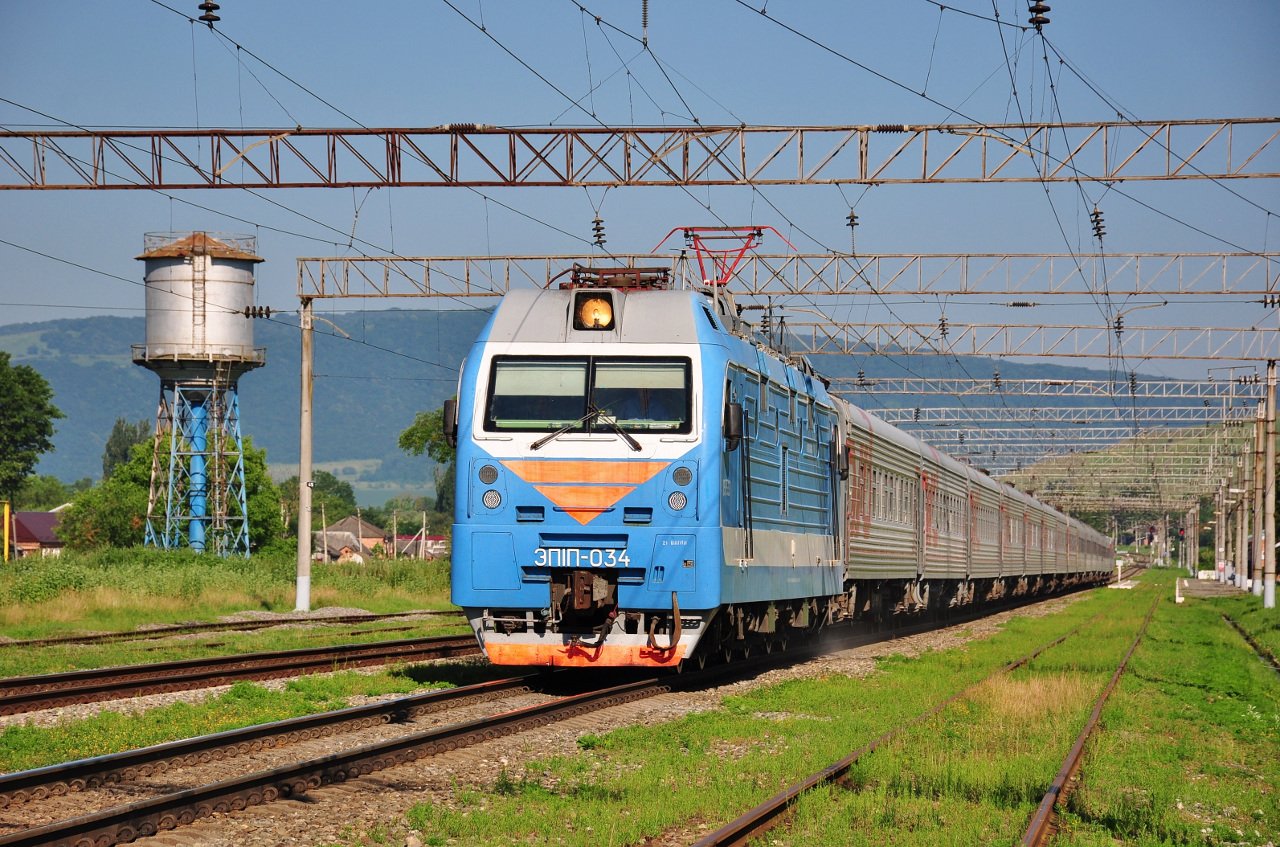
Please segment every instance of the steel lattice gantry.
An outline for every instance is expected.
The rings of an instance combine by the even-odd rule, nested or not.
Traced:
[[[519,128],[456,124],[425,128],[300,128],[259,129],[6,131],[0,134],[0,189],[154,189],[437,186],[670,186],[943,183],[1020,183],[1158,180],[1213,180],[1280,177],[1280,117],[1129,122],[908,125]]]
[[[946,396],[1072,397],[1162,399],[1184,398],[1226,402],[1233,405],[1236,401],[1255,401],[1262,398],[1266,384],[1257,379],[1191,380],[1135,378],[1133,382],[1081,379],[1027,379],[925,378],[864,377],[860,378],[835,378],[831,380],[832,390],[854,398],[867,395],[913,395]]]
[[[954,406],[877,409],[874,414],[889,423],[902,427],[917,424],[921,426],[952,426],[960,424],[997,423],[1044,423],[1086,425],[1103,424],[1134,424],[1143,426],[1160,423],[1202,423],[1229,420],[1253,420],[1254,409],[1238,407],[1224,409],[1216,406],[1120,406],[1099,407],[1050,407],[1036,406],[958,407]]]
[[[1162,296],[1211,295],[1259,297],[1280,292],[1280,253],[1150,253],[1070,254],[767,254],[755,253],[744,256],[728,286],[737,297],[861,297],[892,294],[964,296],[1138,295]],[[497,297],[514,288],[542,287],[548,280],[576,265],[607,264],[631,267],[663,267],[687,283],[699,283],[696,266],[683,255],[626,253],[609,255],[377,257],[305,257],[298,260],[298,295],[320,299],[356,296],[437,297]]]

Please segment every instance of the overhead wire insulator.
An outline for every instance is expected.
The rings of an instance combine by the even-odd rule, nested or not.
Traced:
[[[1002,387],[1002,382],[1001,375],[998,369],[993,370],[992,383],[993,390],[1000,391]]]
[[[1123,315],[1117,315],[1114,322],[1114,331],[1117,339],[1120,339],[1124,330],[1124,319]]]
[[[939,317],[939,329],[940,337],[944,339],[948,336],[949,329],[947,317],[944,314]]]
[[[919,422],[921,415],[921,408],[918,406],[913,409],[913,422]]]
[[[1093,231],[1094,237],[1101,241],[1106,232],[1103,218],[1103,214],[1096,205],[1090,214],[1090,218]]]
[[[846,219],[846,225],[850,228],[851,247],[850,254],[856,254],[856,227],[859,225],[858,216],[852,208],[851,208]]]
[[[1042,2],[1037,2],[1029,4],[1029,22],[1037,31],[1041,31],[1042,27],[1051,22],[1047,15],[1051,8],[1049,5]]]
[[[605,236],[605,229],[604,224],[601,218],[598,216],[593,219],[592,224],[593,244],[594,246],[603,248],[607,240]]]
[[[1128,377],[1130,394],[1135,396],[1136,392],[1137,382],[1136,372],[1131,371]]]
[[[1280,307],[1280,294],[1272,293],[1270,294],[1264,294],[1261,301],[1264,308],[1271,309]]]
[[[199,20],[206,23],[211,27],[213,23],[219,21],[220,17],[216,13],[220,8],[219,4],[209,0],[205,0],[197,7],[204,13],[200,15]]]
[[[243,311],[243,314],[246,319],[260,318],[269,319],[272,313],[271,307],[267,306],[246,306]]]
[[[857,373],[857,384],[861,387],[865,387],[866,383],[866,377],[864,369],[859,369]]]

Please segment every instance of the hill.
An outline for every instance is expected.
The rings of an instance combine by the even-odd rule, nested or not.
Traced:
[[[455,391],[458,365],[490,312],[474,310],[455,312],[389,310],[324,315],[351,338],[346,339],[325,322],[316,320],[314,462],[362,488],[362,502],[381,502],[400,491],[427,493],[431,486],[430,461],[407,456],[397,447],[397,437],[419,411],[437,408]],[[100,476],[103,447],[116,418],[154,420],[159,394],[159,378],[131,362],[131,345],[145,340],[144,318],[100,317],[0,326],[0,349],[11,353],[15,364],[30,364],[48,380],[54,391],[54,401],[67,417],[57,423],[54,452],[43,457],[36,471],[68,480]],[[254,342],[267,348],[267,365],[244,376],[240,383],[242,432],[266,451],[276,477],[294,474],[298,460],[300,336],[295,315],[256,321]]]
[[[397,447],[397,437],[419,411],[437,408],[455,391],[458,366],[489,311],[392,310],[323,314],[332,324],[316,321],[314,461],[354,485],[363,504],[380,503],[398,493],[430,493],[431,462],[407,456]],[[159,390],[159,378],[132,363],[130,346],[145,339],[144,317],[101,317],[0,326],[0,349],[11,353],[15,362],[34,366],[50,383],[66,419],[58,422],[54,453],[44,456],[37,470],[68,481],[100,475],[103,445],[117,417],[154,420]],[[255,322],[255,345],[267,347],[267,366],[248,373],[240,382],[242,431],[267,452],[274,474],[280,479],[297,471],[300,343],[296,316],[282,315]],[[989,378],[997,366],[1005,379],[1106,379],[1107,373],[1083,368],[1019,364],[982,358],[981,357],[814,356],[813,365],[831,377],[854,377],[862,370],[867,378],[911,376]],[[943,405],[954,400],[856,391],[847,396],[868,408]],[[1089,404],[1090,398],[1054,398],[1053,405]],[[1042,403],[1035,397],[1008,397],[1009,406]],[[987,405],[985,398],[974,397],[971,405]]]

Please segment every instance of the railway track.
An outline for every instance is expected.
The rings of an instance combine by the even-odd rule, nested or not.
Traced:
[[[112,845],[184,825],[218,812],[238,810],[277,799],[298,797],[313,789],[406,762],[612,706],[679,689],[691,689],[755,675],[766,669],[801,660],[824,650],[879,642],[965,621],[954,619],[875,633],[854,633],[827,645],[806,644],[791,651],[689,673],[642,680],[519,708],[499,715],[406,734],[353,749],[251,773],[56,822],[0,837],[0,845],[22,844]],[[508,679],[261,726],[109,756],[0,777],[0,804],[12,806],[113,784],[127,784],[136,778],[273,746],[290,744],[296,739],[332,735],[372,725],[410,723],[415,716],[461,702],[541,689],[549,675]]]
[[[998,669],[982,679],[940,701],[921,713],[883,733],[856,751],[774,795],[750,810],[696,841],[693,847],[734,847],[747,844],[780,823],[805,794],[820,786],[843,782],[855,763],[879,749],[906,730],[920,724],[970,695],[989,681],[1025,665],[1036,657],[1079,632],[1086,624],[1081,624],[1068,632]],[[1084,732],[1068,755],[1068,763],[1076,755],[1071,771],[1072,776],[1078,766],[1085,739],[1095,725],[1106,698],[1113,689],[1146,629],[1155,608],[1154,602],[1137,635],[1112,679],[1099,699]],[[1064,777],[1060,771],[1032,821],[1028,834],[1036,827],[1052,827],[1054,820],[1052,814],[1041,815],[1046,802],[1051,813],[1071,775]],[[1041,845],[1042,841],[1029,842],[1024,840],[1024,844]],[[1064,762],[1063,771],[1069,766]]]
[[[1272,652],[1259,642],[1235,620],[1229,616],[1224,614],[1223,619],[1232,626],[1249,645],[1262,661],[1280,674],[1280,661]]]
[[[182,826],[217,813],[240,810],[282,798],[298,798],[321,786],[338,783],[390,767],[602,709],[672,691],[678,685],[689,685],[688,678],[669,677],[640,680],[568,696],[486,717],[402,735],[334,753],[160,795],[31,828],[0,837],[0,845],[32,847],[36,845],[66,845],[70,847],[108,847]],[[504,680],[497,684],[516,686],[527,684],[522,680]]]
[[[449,616],[461,619],[460,613],[455,611],[420,610],[400,613],[334,616],[328,617],[286,618],[229,622],[212,622],[168,625],[141,630],[135,630],[23,640],[0,641],[0,649],[33,648],[67,645],[81,645],[133,641],[155,640],[180,635],[232,631],[250,631],[290,625],[354,624],[428,616]]]
[[[409,662],[478,654],[474,636],[440,636],[361,644],[354,644],[212,658],[189,659],[169,662],[0,679],[0,714],[15,714],[66,705],[207,687],[242,680],[260,680],[396,662]]]

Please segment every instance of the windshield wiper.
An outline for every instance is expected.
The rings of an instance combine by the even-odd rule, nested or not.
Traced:
[[[600,410],[596,409],[597,416],[594,422],[598,424],[602,422],[610,429],[624,439],[624,440],[632,450],[638,452],[643,449],[640,443],[637,441],[617,423],[616,418],[603,414]]]
[[[537,450],[558,437],[588,422],[600,414],[598,409],[592,406],[586,414],[577,420],[562,427],[537,440],[530,445],[530,450]]]

